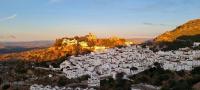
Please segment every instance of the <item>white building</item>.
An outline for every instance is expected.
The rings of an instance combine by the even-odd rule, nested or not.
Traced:
[[[79,42],[75,39],[72,40],[68,39],[63,39],[62,44],[63,45],[75,45]]]
[[[195,47],[200,46],[200,42],[194,42],[193,45]]]
[[[95,74],[96,75],[90,75],[90,78],[88,78],[88,86],[91,87],[99,87],[100,85],[100,80],[99,76]]]

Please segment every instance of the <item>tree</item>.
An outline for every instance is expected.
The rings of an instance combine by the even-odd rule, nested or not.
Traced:
[[[0,87],[3,82],[2,78],[0,76]]]
[[[132,67],[131,66],[130,71],[137,71],[139,69],[136,67]]]
[[[64,77],[60,77],[57,84],[59,85],[57,86],[64,86],[70,82],[68,82],[69,80],[68,79]]]
[[[79,38],[80,40],[80,37],[76,36],[73,38],[77,40],[77,44],[73,47],[75,47],[75,55],[78,56],[80,52],[80,47],[81,49],[79,42],[80,42]]]
[[[188,81],[183,80],[179,80],[179,82],[178,80],[172,88],[172,90],[192,90],[191,86],[186,82]]]
[[[157,62],[155,62],[154,65],[156,68],[162,68],[162,64]]]
[[[195,74],[200,75],[200,67],[196,67],[190,72],[194,75]]]
[[[63,39],[56,39],[55,44],[54,42],[54,46],[61,46],[62,44]]]
[[[26,62],[22,61],[18,61],[15,67],[15,72],[19,74],[23,74],[27,72],[28,68],[29,68],[27,64],[26,66]]]
[[[183,70],[175,72],[180,76],[183,77],[185,75],[185,71]]]
[[[6,84],[2,86],[2,90],[7,90],[11,87],[10,84]]]

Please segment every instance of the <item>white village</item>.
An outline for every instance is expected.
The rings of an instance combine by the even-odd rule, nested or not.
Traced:
[[[101,78],[105,78],[106,77],[111,76],[115,79],[116,78],[116,74],[121,72],[125,73],[124,79],[128,79],[127,76],[133,75],[143,71],[151,67],[152,67],[155,62],[161,63],[164,69],[169,70],[177,71],[184,70],[191,70],[195,67],[200,65],[200,50],[192,50],[187,48],[171,51],[161,51],[155,52],[151,51],[148,47],[146,48],[142,48],[141,46],[137,45],[131,45],[133,46],[129,46],[120,48],[114,48],[105,50],[101,52],[93,52],[89,54],[76,56],[72,56],[67,60],[66,60],[60,64],[60,68],[55,68],[51,67],[52,70],[58,70],[63,72],[67,78],[71,79],[80,77],[84,75],[89,75],[90,77],[87,82],[88,83],[88,87],[87,89],[75,88],[60,88],[60,89],[48,86],[48,87],[40,85],[33,85],[29,88],[32,90],[93,90],[92,86],[93,87],[100,87],[100,82]]]

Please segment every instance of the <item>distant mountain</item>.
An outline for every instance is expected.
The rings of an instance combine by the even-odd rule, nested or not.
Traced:
[[[31,41],[27,42],[1,42],[0,45],[0,54],[15,53],[26,51],[27,51],[35,49],[40,49],[49,47],[53,45],[53,41]]]
[[[54,41],[28,41],[26,42],[0,42],[6,47],[15,47],[28,48],[44,47],[49,47],[53,45]]]
[[[162,34],[154,39],[155,42],[172,42],[174,41],[178,38],[184,36],[192,36],[199,35],[200,33],[200,19],[194,19],[196,20],[192,20],[180,26],[179,26],[175,29],[171,31],[165,32],[167,33]]]
[[[128,38],[130,39],[126,39],[126,40],[134,42],[134,44],[140,44],[145,42],[149,40],[152,40],[154,38]]]

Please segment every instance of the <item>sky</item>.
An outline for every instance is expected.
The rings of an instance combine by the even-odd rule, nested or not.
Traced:
[[[186,22],[190,20],[200,18],[200,0],[0,0],[0,41],[24,41],[47,40],[54,40],[57,38],[65,37],[69,37],[77,35],[85,35],[91,32],[95,34],[99,37],[103,37],[118,36],[124,38],[152,38],[167,31],[169,31]]]

